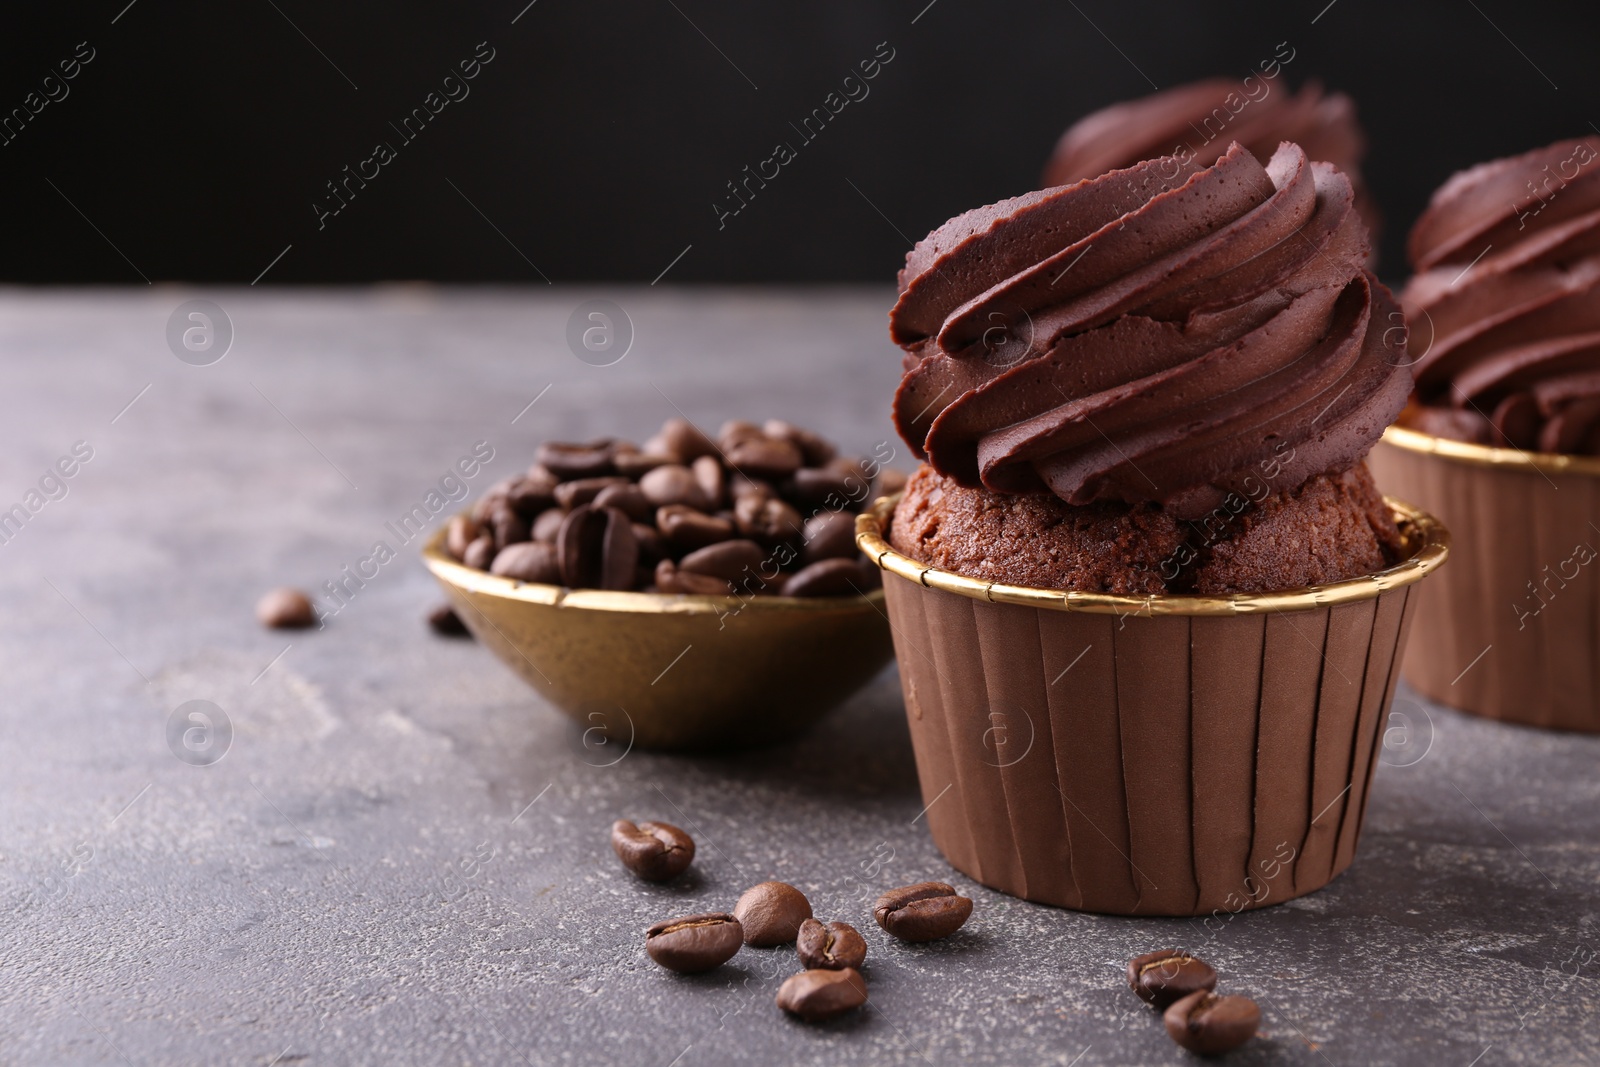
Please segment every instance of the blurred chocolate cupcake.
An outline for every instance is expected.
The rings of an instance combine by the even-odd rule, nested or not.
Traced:
[[[1354,193],[1356,207],[1372,232],[1378,229],[1380,215],[1365,186],[1359,167],[1367,146],[1352,98],[1342,93],[1328,93],[1314,80],[1295,91],[1288,88],[1279,64],[1273,63],[1239,82],[1221,77],[1190,83],[1103,108],[1079,119],[1062,134],[1046,167],[1043,180],[1045,187],[1069,184],[1164,155],[1192,156],[1200,165],[1214,163],[1235,140],[1260,159],[1268,159],[1285,140],[1299,145],[1311,160],[1330,162],[1347,176]]]
[[[1457,532],[1460,558],[1426,602],[1418,640],[1406,665],[1408,681],[1433,699],[1498,719],[1600,732],[1600,676],[1592,669],[1600,639],[1600,582],[1591,566],[1600,537],[1600,137],[1585,137],[1468,168],[1442,185],[1410,234],[1409,251],[1415,273],[1402,292],[1417,388],[1415,397],[1374,457],[1386,485],[1439,515]]]
[[[1428,517],[1379,496],[1361,461],[1413,388],[1408,361],[1385,340],[1400,312],[1365,266],[1369,245],[1347,176],[1286,143],[1264,164],[1236,142],[1213,163],[1173,155],[971,211],[935,230],[908,255],[890,331],[907,356],[893,412],[901,434],[926,461],[897,503],[885,501],[858,521],[858,543],[887,573],[885,588],[925,799],[932,835],[953,864],[981,882],[1030,899],[1110,913],[1192,915],[1272,904],[1322,886],[1351,861],[1416,581],[1443,561],[1445,536]]]

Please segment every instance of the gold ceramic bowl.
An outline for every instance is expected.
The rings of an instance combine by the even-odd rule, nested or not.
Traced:
[[[586,739],[595,731],[626,746],[684,750],[742,748],[792,737],[853,694],[887,664],[894,653],[881,589],[859,596],[821,598],[704,596],[568,589],[561,586],[519,582],[464,566],[444,552],[442,528],[423,546],[422,557],[472,634],[546,699],[585,727]]]

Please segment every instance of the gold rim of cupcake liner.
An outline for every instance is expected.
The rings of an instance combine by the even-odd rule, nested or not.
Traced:
[[[1387,444],[1413,452],[1433,455],[1471,465],[1501,469],[1522,469],[1552,473],[1600,475],[1600,457],[1555,453],[1531,452],[1514,448],[1489,446],[1446,438],[1392,424],[1385,432],[1382,439]]]
[[[578,609],[651,614],[688,615],[720,615],[746,608],[777,612],[834,612],[859,606],[862,598],[875,608],[882,604],[882,588],[865,591],[862,596],[802,597],[755,595],[748,597],[656,593],[585,589],[576,590],[554,584],[524,582],[471,568],[451,557],[443,548],[447,523],[430,536],[420,551],[425,564],[434,575],[471,594],[491,596],[530,603]]]
[[[1104,614],[1159,616],[1229,616],[1306,611],[1375,598],[1383,593],[1418,581],[1438,568],[1449,555],[1449,531],[1433,516],[1407,503],[1384,496],[1411,556],[1398,564],[1358,578],[1288,591],[1210,596],[1190,594],[1153,594],[1138,596],[1045,589],[978,580],[921,563],[896,551],[884,540],[883,531],[901,494],[878,499],[870,509],[856,518],[856,545],[884,571],[919,584],[974,599],[1050,610]]]

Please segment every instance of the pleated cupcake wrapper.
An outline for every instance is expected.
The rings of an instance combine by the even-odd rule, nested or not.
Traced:
[[[1466,445],[1392,428],[1368,460],[1380,487],[1414,502],[1441,518],[1453,532],[1452,561],[1421,600],[1415,637],[1402,669],[1409,684],[1430,699],[1482,716],[1528,725],[1600,733],[1600,549],[1600,461],[1573,457],[1543,457]]]
[[[1428,551],[1372,580],[1255,599],[1249,606],[1185,597],[1151,597],[1144,612],[1107,613],[1102,606],[1069,610],[1018,603],[1019,590],[955,591],[978,583],[916,565],[877,540],[864,515],[858,541],[886,572],[884,585],[928,825],[935,842],[953,866],[983,884],[1028,900],[1110,914],[1227,917],[1241,910],[1277,903],[1319,889],[1352,862],[1418,588],[1414,582],[1442,562],[1449,536],[1413,512],[1432,530]],[[1269,601],[1302,604],[1303,611],[1261,607]]]

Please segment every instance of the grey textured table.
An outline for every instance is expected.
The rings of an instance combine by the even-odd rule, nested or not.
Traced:
[[[899,362],[884,333],[888,291],[440,291],[406,286],[339,293],[156,289],[91,293],[0,291],[0,507],[16,502],[79,440],[94,454],[0,551],[0,900],[0,1062],[38,1064],[704,1064],[741,1062],[1163,1064],[1187,1060],[1122,985],[1123,961],[1154,946],[1190,945],[1263,1006],[1265,1033],[1234,1063],[1599,1064],[1600,742],[1474,721],[1400,693],[1410,730],[1393,733],[1355,865],[1325,891],[1206,930],[1188,921],[1100,918],[1012,901],[952,874],[927,837],[893,670],[795,745],[736,757],[690,758],[596,748],[474,643],[432,637],[420,617],[439,596],[408,545],[320,633],[263,632],[250,615],[257,594],[281,582],[316,589],[356,562],[479,439],[496,450],[472,491],[524,465],[539,439],[646,434],[676,409],[709,424],[731,414],[791,417],[864,452],[890,435],[885,412]],[[797,883],[826,915],[852,919],[868,934],[872,1009],[823,1028],[793,1024],[771,1002],[792,955],[749,949],[715,974],[676,979],[643,958],[641,930],[659,917],[729,906],[744,886],[769,877]],[[972,923],[947,943],[889,944],[866,912],[884,886],[948,878],[978,900]],[[609,855],[606,827],[618,815],[666,818],[694,829],[702,847],[693,878],[667,888],[636,885]],[[637,337],[624,360],[588,366],[567,350],[566,320],[579,301],[603,294],[627,309]],[[195,295],[217,302],[233,323],[232,351],[210,367],[180,363],[164,339],[170,313]],[[223,708],[234,734],[221,761],[192,767],[168,749],[168,717],[195,698]]]

